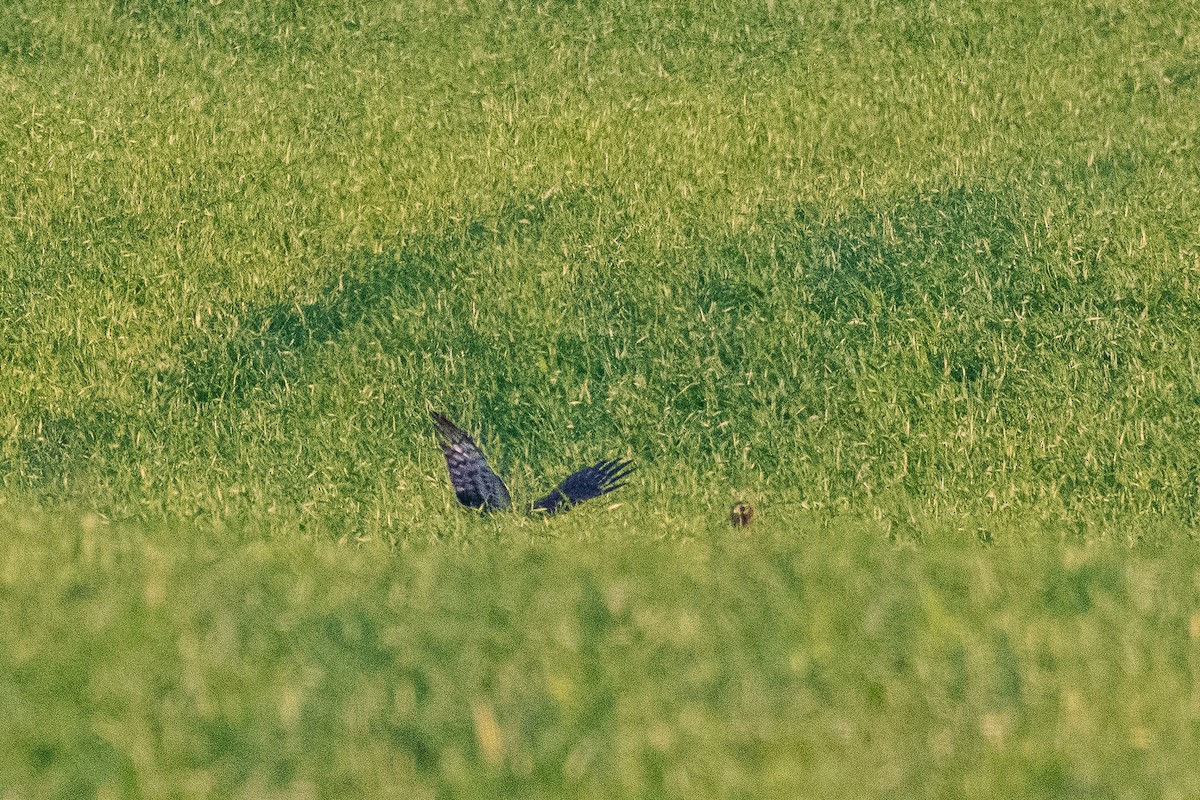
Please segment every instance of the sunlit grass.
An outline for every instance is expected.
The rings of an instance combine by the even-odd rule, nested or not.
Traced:
[[[518,5],[77,1],[0,7],[0,494],[5,618],[0,692],[15,721],[0,743],[0,783],[23,796],[654,796],[1194,795],[1198,594],[1192,544],[1200,500],[1200,244],[1196,16],[1174,4],[994,4],[624,3]],[[549,521],[467,514],[455,504],[427,418],[436,406],[477,436],[521,503],[599,457],[634,458],[637,478],[610,498]],[[729,528],[728,508],[743,499],[758,510],[748,539]]]

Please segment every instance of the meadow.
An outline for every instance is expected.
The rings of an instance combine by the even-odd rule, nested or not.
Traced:
[[[1177,3],[893,3],[509,2],[22,0],[0,6],[0,628],[0,797],[1197,797],[1200,760],[1200,162],[1200,11]],[[582,463],[632,457],[640,469],[619,493],[549,519],[467,513],[454,502],[428,411],[443,409],[478,439],[522,505]],[[745,498],[758,512],[746,535],[729,527],[728,506]]]

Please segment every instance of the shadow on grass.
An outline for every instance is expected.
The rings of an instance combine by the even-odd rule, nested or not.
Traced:
[[[2,451],[5,475],[27,485],[51,486],[59,484],[88,461],[115,451],[127,452],[135,445],[138,436],[135,423],[131,416],[103,402],[94,402],[70,411],[48,411],[30,416],[13,433]]]
[[[716,235],[705,227],[660,253],[638,239],[620,196],[597,189],[513,200],[491,215],[450,220],[439,230],[347,256],[340,271],[306,302],[248,303],[182,332],[163,364],[144,373],[148,404],[137,419],[102,406],[65,413],[28,413],[8,448],[26,479],[46,484],[92,460],[135,459],[137,430],[204,407],[246,404],[291,385],[337,381],[326,355],[346,359],[348,375],[364,375],[360,348],[402,361],[391,381],[429,380],[427,391],[402,397],[410,406],[443,393],[476,405],[491,435],[539,453],[562,449],[561,431],[528,425],[529,403],[558,408],[583,386],[592,394],[569,413],[574,424],[600,435],[621,414],[643,420],[627,442],[635,451],[669,450],[691,459],[731,452],[789,430],[828,484],[829,497],[859,498],[868,482],[887,489],[903,474],[908,488],[932,485],[949,462],[933,440],[905,438],[900,429],[955,432],[965,419],[978,421],[977,460],[1005,462],[1004,442],[1026,443],[1040,435],[1030,414],[1072,394],[1066,381],[1137,399],[1148,339],[1187,320],[1179,312],[1188,290],[1167,272],[1125,287],[1130,265],[1102,247],[1094,228],[1053,236],[1028,211],[1030,199],[959,185],[851,207],[834,216],[811,207],[764,214],[739,231]],[[1068,487],[1082,505],[1091,497],[1142,497],[1126,485],[1143,470],[1168,483],[1176,480],[1148,454],[1127,453],[1120,470],[1086,468],[1089,444],[1073,442],[1034,472],[1039,485]],[[788,480],[793,450],[761,443],[755,455],[756,470]],[[365,438],[383,430],[385,422],[367,413],[358,429]],[[556,271],[559,249],[593,261]],[[774,373],[769,381],[746,379],[747,370]],[[1133,414],[1141,407],[1131,400],[1113,414]],[[831,457],[848,443],[856,449],[850,458]]]
[[[409,375],[439,373],[433,385],[465,386],[495,436],[531,447],[561,447],[561,442],[540,442],[509,398],[585,386],[595,398],[626,389],[631,413],[645,413],[646,398],[664,398],[686,426],[689,420],[732,419],[734,424],[714,431],[709,447],[723,448],[756,435],[745,412],[764,402],[737,377],[771,359],[782,368],[797,357],[810,374],[803,386],[792,384],[784,407],[806,417],[833,390],[844,408],[856,390],[846,364],[854,361],[911,384],[910,390],[934,392],[943,383],[969,384],[983,391],[1010,391],[1001,379],[1020,355],[1007,342],[1015,335],[1011,321],[1035,312],[1077,277],[1028,266],[1032,229],[1015,202],[979,188],[954,187],[852,208],[832,218],[805,207],[762,216],[742,231],[715,236],[705,229],[674,247],[663,267],[636,261],[658,257],[614,243],[629,241],[624,199],[604,189],[514,199],[492,215],[448,221],[439,231],[379,245],[378,251],[353,254],[309,303],[248,304],[180,337],[165,369],[148,376],[153,395],[190,404],[241,403],[283,387],[331,380],[312,360],[351,340],[405,359]],[[573,277],[522,296],[493,297],[496,291],[521,291],[494,254],[579,242],[614,242],[609,252],[574,248],[595,263],[569,266]],[[574,420],[591,430],[610,423],[611,402],[576,408]],[[555,307],[561,326],[521,309],[529,304]],[[441,360],[466,357],[470,365],[445,368]],[[909,351],[895,343],[915,337],[921,341]],[[486,307],[478,324],[467,315],[477,306]],[[780,320],[799,317],[797,328],[784,330]],[[559,389],[546,387],[558,372]]]
[[[917,319],[936,319],[950,312],[985,318],[1027,311],[1050,287],[1019,266],[1028,227],[1019,210],[996,194],[964,187],[919,194],[877,206],[861,204],[832,219],[821,219],[815,211],[803,208],[758,221],[749,233],[731,236],[718,243],[706,259],[718,269],[700,276],[695,287],[700,307],[710,304],[743,307],[782,298],[808,312],[816,324],[841,327],[840,345],[877,343]],[[969,359],[948,366],[953,373],[979,374],[980,366]]]
[[[318,299],[310,303],[247,305],[237,311],[212,319],[208,328],[188,335],[180,339],[168,367],[150,379],[169,395],[179,394],[193,402],[206,403],[215,400],[236,401],[253,392],[296,380],[303,358],[316,347],[333,342],[349,327],[359,323],[394,294],[415,292],[436,286],[443,280],[433,260],[417,246],[398,253],[378,256],[361,255],[348,260],[346,271],[320,291]]]
[[[676,300],[687,308],[731,310],[728,323],[736,327],[749,315],[786,304],[814,316],[818,323],[843,327],[836,350],[850,345],[873,346],[919,319],[936,328],[947,315],[973,320],[977,330],[957,329],[931,346],[931,367],[957,380],[979,381],[1003,366],[978,347],[981,332],[1036,313],[1068,288],[1076,293],[1099,280],[1099,270],[1049,272],[1029,263],[1029,230],[1018,209],[996,195],[962,187],[907,198],[885,208],[860,207],[829,221],[806,209],[759,220],[748,232],[698,243]],[[597,227],[596,210],[615,199],[578,193],[546,200],[517,199],[491,218],[452,223],[441,231],[348,257],[343,270],[306,303],[248,304],[180,338],[167,368],[149,377],[157,391],[198,403],[235,402],[250,394],[297,381],[306,358],[364,322],[387,326],[387,317],[410,310],[419,298],[457,292],[464,284],[488,279],[472,271],[485,249],[511,243],[519,247],[570,227]],[[583,277],[569,289],[581,306],[637,334],[662,323],[663,311],[644,290],[618,303],[608,282]],[[562,332],[553,349],[574,366],[589,363],[587,343]],[[723,337],[720,359],[735,367],[744,358],[738,336]]]
[[[482,251],[509,243],[519,244],[540,238],[548,221],[586,219],[597,202],[583,193],[545,200],[521,199],[508,204],[492,217],[451,223],[436,233],[381,244],[379,253],[358,253],[347,258],[343,270],[318,291],[315,300],[305,303],[250,304],[212,320],[208,328],[181,336],[166,368],[147,377],[155,392],[203,404],[216,400],[236,402],[251,394],[296,381],[307,358],[323,346],[335,343],[350,329],[367,323],[386,328],[390,317],[412,311],[416,301],[443,293],[456,294],[463,285],[487,279],[471,269]],[[430,329],[438,328],[442,320],[426,317]]]

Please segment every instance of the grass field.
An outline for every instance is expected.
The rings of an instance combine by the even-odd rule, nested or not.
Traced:
[[[0,797],[1198,797],[1200,789],[1200,504],[1200,11],[1174,2],[944,3],[671,2],[503,3],[18,0],[0,6],[0,632]],[[522,504],[577,466],[611,456],[635,459],[641,469],[620,493],[550,520],[474,516],[454,504],[428,409],[443,409],[478,437]],[[728,505],[745,497],[759,510],[748,538],[728,528]]]

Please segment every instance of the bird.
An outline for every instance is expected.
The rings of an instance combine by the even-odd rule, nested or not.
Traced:
[[[732,525],[736,528],[744,528],[749,526],[753,517],[754,511],[753,507],[744,502],[739,502],[732,507],[730,515]]]
[[[445,457],[450,478],[458,501],[464,506],[484,512],[508,510],[512,505],[511,496],[505,483],[489,466],[484,455],[471,437],[440,412],[434,410],[431,414],[436,426],[440,446]],[[530,513],[553,514],[620,488],[635,468],[631,460],[608,459],[579,469],[567,476],[548,494],[534,501],[529,508]]]

